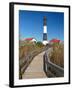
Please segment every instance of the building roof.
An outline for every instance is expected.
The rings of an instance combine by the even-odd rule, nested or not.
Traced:
[[[50,40],[50,42],[60,42],[60,40],[58,39],[54,39]]]
[[[27,38],[24,40],[28,40],[29,41],[33,39],[34,38]]]

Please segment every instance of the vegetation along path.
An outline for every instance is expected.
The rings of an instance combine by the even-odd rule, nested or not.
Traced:
[[[35,57],[30,64],[22,76],[23,79],[36,78],[46,78],[46,76],[43,70],[43,58],[44,52],[41,53],[36,56]]]

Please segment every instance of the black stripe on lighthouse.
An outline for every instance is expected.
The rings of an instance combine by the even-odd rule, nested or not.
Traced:
[[[45,15],[44,17],[44,21],[43,19],[44,25],[45,27],[47,24],[47,20]]]
[[[47,33],[43,33],[43,40],[47,40]]]

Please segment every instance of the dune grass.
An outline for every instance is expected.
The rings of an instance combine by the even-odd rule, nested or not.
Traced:
[[[55,64],[59,65],[59,66],[64,68],[64,44],[60,43],[53,43],[52,45],[52,49],[53,49],[49,55],[51,62],[55,63]]]

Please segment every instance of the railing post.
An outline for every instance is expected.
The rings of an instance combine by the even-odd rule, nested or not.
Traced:
[[[44,72],[46,72],[45,65],[45,53],[43,56],[43,68]]]
[[[22,79],[22,76],[21,67],[19,67],[19,79]]]
[[[47,63],[46,52],[43,56],[43,68],[46,75],[48,78],[48,72],[47,74],[48,70],[48,66]]]

